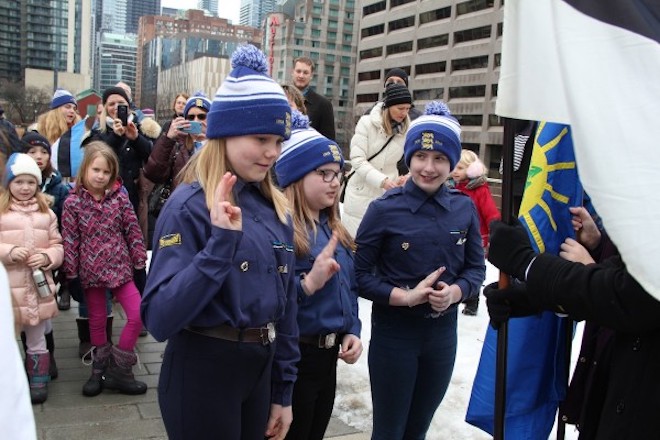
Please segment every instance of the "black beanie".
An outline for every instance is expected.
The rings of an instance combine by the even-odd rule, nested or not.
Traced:
[[[110,95],[119,95],[123,97],[126,101],[126,102],[130,104],[130,100],[127,95],[125,90],[119,87],[111,87],[106,89],[103,93],[102,97],[102,101],[103,105],[105,105]]]
[[[394,68],[390,70],[389,70],[385,76],[384,83],[385,84],[390,77],[395,76],[400,78],[404,80],[406,87],[410,86],[409,85],[409,82],[408,75],[403,69],[399,68]]]
[[[408,88],[400,84],[391,84],[387,86],[385,91],[384,102],[384,107],[389,107],[400,104],[408,104],[412,105],[412,98]]]
[[[23,143],[23,153],[27,153],[31,148],[37,146],[42,147],[47,150],[48,154],[51,155],[51,146],[49,141],[42,135],[35,131],[29,131],[20,139]]]

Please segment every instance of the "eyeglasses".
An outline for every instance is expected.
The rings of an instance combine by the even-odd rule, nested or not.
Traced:
[[[188,114],[185,118],[189,121],[193,121],[196,119],[202,121],[206,120],[207,116],[207,114],[206,113],[203,113],[199,114]]]
[[[340,183],[341,184],[343,180],[344,176],[343,171],[339,171],[327,170],[318,169],[317,168],[316,173],[322,176],[322,180],[327,183],[330,183],[336,178]]]

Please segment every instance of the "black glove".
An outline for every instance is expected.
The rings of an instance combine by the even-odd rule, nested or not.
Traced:
[[[134,269],[133,274],[134,283],[139,291],[141,296],[142,296],[146,285],[146,269],[142,268],[144,269]]]
[[[73,299],[79,303],[84,301],[84,295],[83,291],[79,277],[74,278],[67,280],[67,286],[70,294]]]
[[[489,315],[491,319],[491,325],[494,329],[498,329],[501,323],[508,321],[512,317],[520,317],[533,315],[541,312],[539,307],[531,303],[529,294],[528,294],[524,283],[514,282],[510,287],[503,289],[498,289],[498,283],[496,282],[485,286],[484,293]]]
[[[536,255],[530,244],[528,234],[517,219],[513,225],[508,225],[500,221],[493,221],[490,225],[490,242],[488,260],[504,272],[521,280],[526,280],[525,272],[531,261]]]

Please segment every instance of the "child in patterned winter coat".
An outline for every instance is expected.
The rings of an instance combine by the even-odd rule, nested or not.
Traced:
[[[138,360],[134,350],[142,325],[139,313],[140,305],[140,296],[133,279],[134,270],[145,269],[147,254],[135,212],[127,195],[121,188],[121,182],[118,176],[119,163],[116,155],[104,142],[94,141],[85,146],[85,153],[80,169],[77,185],[65,202],[62,219],[65,257],[63,268],[69,279],[79,278],[88,307],[90,332],[92,345],[92,375],[83,387],[83,394],[87,396],[97,396],[103,388],[114,389],[126,394],[141,394],[146,393],[147,385],[134,379],[132,368]],[[106,340],[106,289],[110,289],[126,313],[127,321],[116,347]]]
[[[54,295],[55,285],[52,275],[52,270],[60,266],[63,258],[62,238],[58,230],[57,216],[50,210],[48,199],[39,189],[42,177],[40,169],[32,158],[25,154],[16,153],[10,157],[6,167],[4,185],[5,190],[0,195],[0,260],[6,267],[14,300],[19,309],[20,323],[26,335],[26,364],[30,385],[30,395],[33,403],[42,403],[47,399],[48,393],[47,384],[50,379],[49,373],[50,357],[44,333],[48,321],[57,314],[57,307]],[[39,295],[32,274],[36,269],[42,269],[46,278],[48,287],[46,296]]]

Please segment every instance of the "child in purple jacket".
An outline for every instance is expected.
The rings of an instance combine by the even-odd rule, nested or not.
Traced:
[[[116,155],[104,142],[96,141],[85,146],[85,153],[80,169],[77,185],[65,202],[62,218],[62,233],[64,240],[65,259],[63,267],[69,279],[79,278],[89,310],[89,324],[92,347],[92,375],[83,388],[83,395],[96,396],[105,388],[117,390],[126,394],[141,394],[146,393],[147,385],[135,380],[131,369],[138,360],[134,350],[142,325],[139,313],[140,305],[140,296],[133,279],[134,270],[144,269],[147,257],[146,250],[136,216],[128,196],[121,189],[121,180],[118,176],[119,163]],[[126,313],[127,321],[117,345],[113,347],[106,337],[106,289],[110,289]]]

